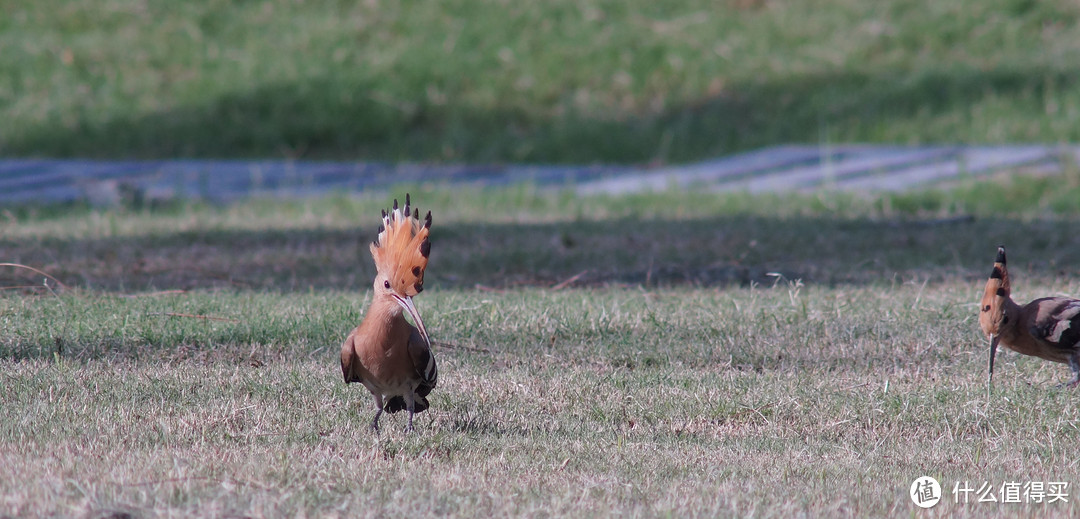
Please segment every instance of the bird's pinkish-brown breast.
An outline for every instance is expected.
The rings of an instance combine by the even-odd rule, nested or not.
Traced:
[[[351,333],[352,346],[359,361],[359,371],[364,380],[380,387],[387,385],[397,385],[398,379],[410,377],[414,371],[408,353],[408,343],[411,332],[411,327],[399,310],[395,311],[393,302],[385,303],[374,302],[363,322]]]

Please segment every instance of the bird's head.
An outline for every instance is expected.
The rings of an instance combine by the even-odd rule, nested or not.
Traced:
[[[1009,277],[1006,265],[1006,255],[1004,246],[999,246],[993,269],[986,285],[980,305],[979,322],[983,333],[989,338],[990,344],[988,370],[988,396],[992,379],[996,350],[1001,339],[1001,332],[1003,327],[1009,324],[1010,294],[1011,290]]]
[[[997,336],[1002,326],[1008,323],[1009,317],[1006,312],[1007,304],[1011,294],[1010,280],[1006,265],[1006,255],[1004,246],[999,246],[996,259],[990,276],[986,284],[983,296],[980,303],[979,323],[984,334],[991,337]]]
[[[411,208],[410,198],[407,193],[404,208],[399,208],[396,198],[391,212],[383,211],[382,221],[376,238],[370,246],[377,272],[374,284],[375,298],[390,298],[402,307],[410,315],[426,341],[428,337],[425,327],[413,302],[413,298],[423,290],[424,275],[430,251],[429,231],[431,224],[431,214],[429,210],[422,224],[419,218],[419,210]]]

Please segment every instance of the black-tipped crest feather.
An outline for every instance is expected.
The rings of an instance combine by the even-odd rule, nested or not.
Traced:
[[[411,203],[411,197],[406,193],[406,207],[402,208],[395,198],[393,210],[388,213],[383,209],[383,221],[378,236],[372,245],[371,250],[378,271],[386,276],[393,290],[403,296],[413,296],[420,292],[415,287],[422,287],[424,272],[427,265],[428,252],[430,248],[428,225],[421,226],[419,219],[408,213]],[[414,213],[419,214],[418,208]]]
[[[991,274],[985,286],[984,293],[980,305],[980,325],[984,334],[990,336],[997,335],[1005,317],[1005,308],[1010,296],[1010,287],[1009,276],[1005,261],[1006,255],[1004,247],[999,246]]]

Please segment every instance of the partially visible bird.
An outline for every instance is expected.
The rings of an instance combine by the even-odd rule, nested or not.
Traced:
[[[369,427],[378,432],[380,417],[384,411],[393,413],[406,409],[409,413],[406,432],[413,431],[413,416],[429,407],[427,396],[436,386],[438,374],[435,360],[430,349],[430,339],[412,298],[423,290],[424,275],[430,251],[429,232],[432,220],[430,211],[421,224],[418,209],[410,216],[411,202],[407,193],[403,211],[396,200],[389,214],[384,210],[377,237],[370,246],[376,269],[373,298],[363,321],[347,337],[341,348],[341,367],[345,383],[360,382],[372,393],[377,411]],[[403,315],[407,312],[415,325],[408,322]]]
[[[995,263],[980,304],[979,324],[990,343],[988,390],[992,379],[995,353],[999,344],[1019,353],[1069,365],[1073,373],[1073,379],[1066,385],[1071,388],[1080,384],[1080,300],[1063,297],[1047,297],[1034,300],[1022,307],[1011,299],[1010,279],[1006,265],[1006,255],[1004,246],[999,246]]]

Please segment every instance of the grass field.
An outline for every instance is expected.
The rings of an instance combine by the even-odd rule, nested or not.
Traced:
[[[1074,142],[1080,140],[1080,6],[1069,0],[920,0],[786,2],[759,0],[653,2],[648,0],[564,0],[528,3],[481,0],[438,2],[305,0],[148,2],[135,0],[0,0],[0,151],[3,155],[103,157],[286,157],[485,162],[681,162],[774,144],[846,142],[931,143]]]
[[[952,191],[870,197],[831,193],[766,197],[728,197],[676,192],[594,199],[531,188],[448,191],[432,186],[412,186],[413,200],[436,216],[426,291],[416,299],[435,343],[441,378],[430,411],[418,416],[416,434],[404,435],[401,415],[384,419],[381,438],[366,429],[373,411],[366,390],[342,384],[336,358],[340,342],[362,317],[373,272],[365,247],[389,198],[374,195],[298,201],[250,201],[223,207],[184,204],[150,211],[83,209],[7,210],[0,221],[0,260],[41,268],[57,281],[22,268],[0,267],[0,294],[0,460],[0,516],[331,516],[444,515],[782,517],[854,516],[1076,517],[1080,511],[1076,490],[1077,392],[1055,387],[1069,377],[1067,367],[1001,352],[992,397],[986,396],[986,344],[977,331],[977,300],[999,243],[1008,245],[1016,300],[1057,293],[1080,294],[1077,184],[1068,177],[967,184]],[[1069,502],[1034,504],[953,503],[954,483],[998,486],[1009,482],[1069,481]],[[917,509],[906,495],[912,480],[926,474],[941,480],[946,499],[930,512]]]

